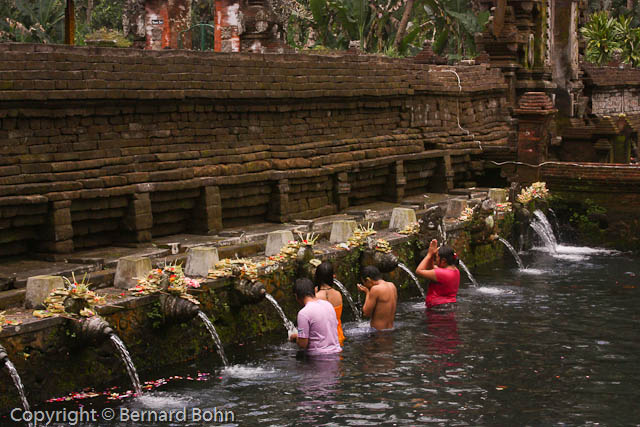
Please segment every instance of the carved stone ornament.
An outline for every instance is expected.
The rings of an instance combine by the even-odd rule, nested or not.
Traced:
[[[223,40],[227,40],[231,39],[232,35],[232,27],[230,26],[225,26],[221,28],[221,39]]]

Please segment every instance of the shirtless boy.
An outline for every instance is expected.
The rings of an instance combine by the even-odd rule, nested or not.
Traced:
[[[397,301],[397,289],[393,283],[382,280],[382,276],[379,270],[374,266],[365,266],[361,273],[363,284],[358,284],[358,289],[365,293],[365,300],[363,308],[363,316],[371,318],[370,326],[378,330],[390,329],[393,327]]]

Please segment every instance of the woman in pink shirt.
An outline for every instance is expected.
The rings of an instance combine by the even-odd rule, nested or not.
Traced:
[[[416,272],[418,276],[426,278],[432,281],[429,285],[425,303],[428,309],[439,305],[439,308],[444,308],[443,304],[448,304],[455,303],[460,281],[460,273],[457,267],[459,261],[457,256],[452,248],[444,245],[439,248],[437,240],[433,239],[430,243],[427,254],[417,267]]]

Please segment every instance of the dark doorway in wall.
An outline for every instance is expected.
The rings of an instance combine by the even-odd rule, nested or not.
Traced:
[[[484,173],[476,177],[477,187],[493,188],[505,188],[509,186],[509,183],[507,179],[501,175],[501,168],[497,167],[495,168],[485,168]]]

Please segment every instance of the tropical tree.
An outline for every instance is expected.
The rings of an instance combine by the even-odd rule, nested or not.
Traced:
[[[416,3],[423,0],[300,0],[297,4],[308,8],[309,13],[305,14],[296,7],[289,23],[288,41],[299,47],[310,41],[311,36],[317,45],[334,49],[346,49],[351,41],[359,41],[361,49],[367,52],[385,53],[395,55],[408,53],[411,49],[416,47],[421,35],[425,36],[428,29],[426,25],[415,22]]]

